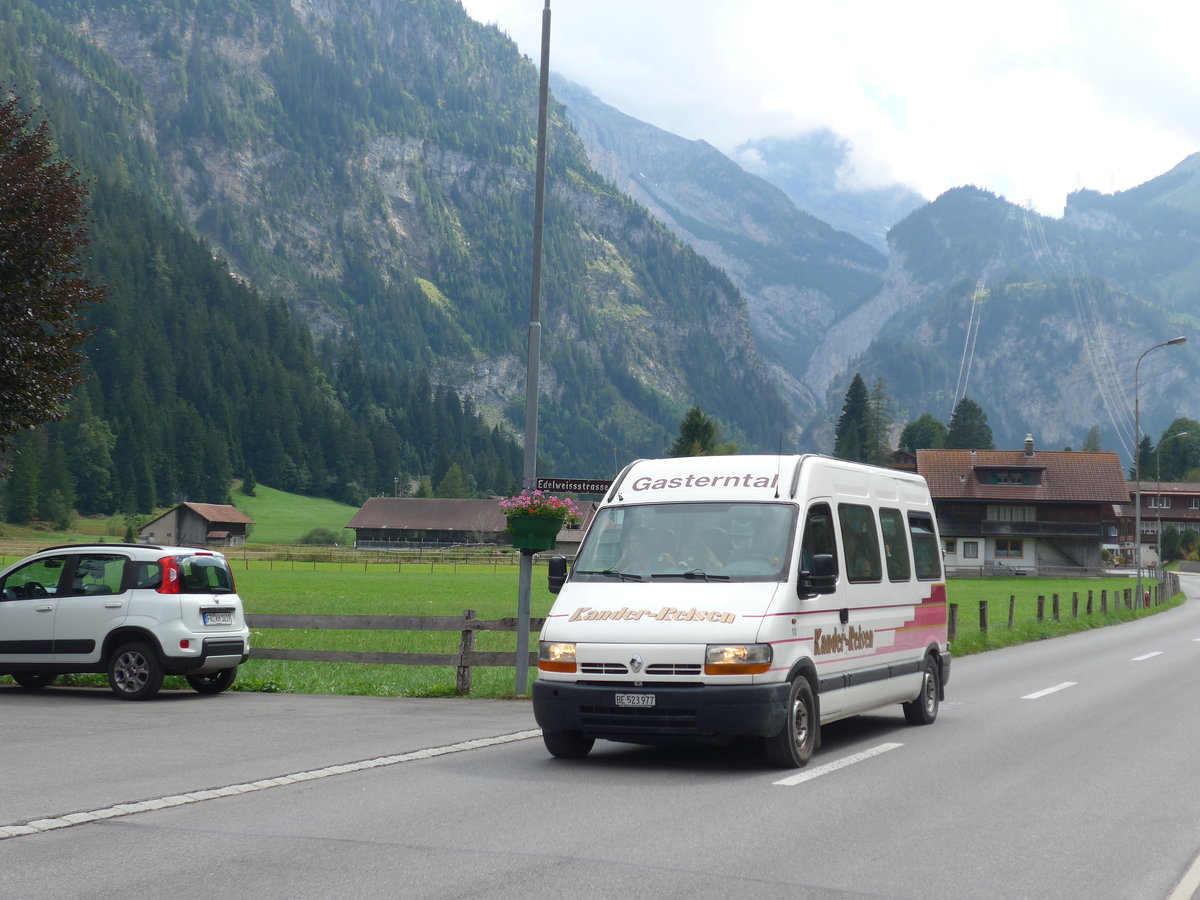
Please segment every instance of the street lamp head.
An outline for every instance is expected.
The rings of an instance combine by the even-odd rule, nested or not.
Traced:
[[[1180,336],[1165,342],[1169,345],[1178,345],[1183,344],[1187,342],[1187,336]]]

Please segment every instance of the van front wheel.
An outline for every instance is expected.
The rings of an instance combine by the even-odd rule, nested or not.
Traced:
[[[813,755],[819,727],[814,696],[809,680],[800,674],[792,683],[788,701],[788,709],[784,724],[779,733],[765,739],[764,744],[767,759],[771,764],[787,768],[796,768],[805,766]]]
[[[580,731],[561,731],[543,730],[543,739],[546,747],[550,754],[557,758],[574,759],[582,758],[588,755],[596,739],[584,736]]]
[[[927,655],[922,674],[921,693],[912,701],[902,704],[903,711],[907,722],[913,725],[925,725],[934,723],[939,710],[939,672],[938,665],[932,655]]]

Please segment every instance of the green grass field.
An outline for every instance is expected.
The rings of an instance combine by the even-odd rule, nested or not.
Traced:
[[[328,500],[285,493],[259,484],[253,497],[242,493],[239,482],[230,492],[234,505],[256,521],[249,538],[254,543],[277,544],[294,543],[313,528],[324,528],[339,536],[342,545],[353,544],[354,533],[344,528],[357,512],[358,508]]]

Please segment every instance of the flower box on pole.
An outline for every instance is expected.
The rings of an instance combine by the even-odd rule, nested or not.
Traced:
[[[513,547],[529,552],[554,549],[558,532],[564,524],[580,522],[579,508],[573,500],[548,495],[539,490],[526,491],[517,496],[501,501],[500,505],[507,518],[507,532],[511,534]]]

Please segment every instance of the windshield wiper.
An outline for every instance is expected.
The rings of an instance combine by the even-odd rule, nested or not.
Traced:
[[[641,581],[645,580],[643,576],[633,573],[621,571],[613,567],[603,570],[576,570],[575,574],[582,575],[600,575],[618,578],[624,581]]]
[[[729,581],[731,576],[718,574],[710,574],[698,569],[692,569],[687,571],[679,573],[657,573],[650,576],[652,578],[672,578],[695,579],[703,580],[707,582],[714,581]]]

